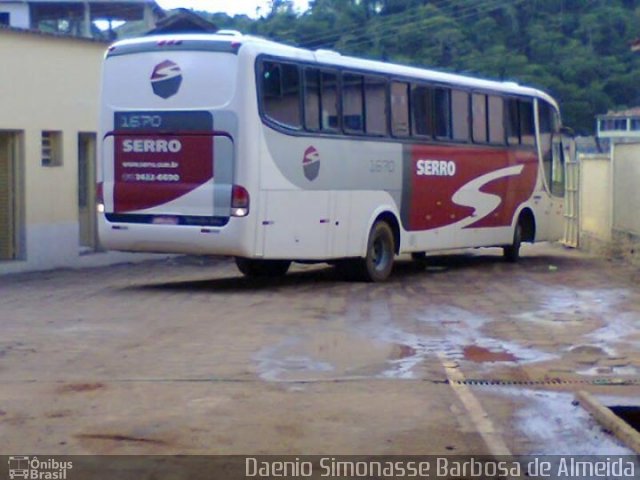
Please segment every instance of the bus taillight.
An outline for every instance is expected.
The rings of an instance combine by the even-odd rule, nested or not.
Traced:
[[[105,209],[104,205],[103,184],[102,182],[98,182],[96,185],[96,206],[98,213],[104,213]]]
[[[233,185],[232,191],[231,212],[231,216],[238,217],[244,217],[248,215],[249,211],[250,201],[250,197],[248,191],[243,187],[239,185]]]

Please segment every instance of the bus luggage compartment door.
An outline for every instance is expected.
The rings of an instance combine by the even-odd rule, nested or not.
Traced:
[[[309,260],[314,259],[326,259],[329,255],[329,248],[331,227],[330,210],[330,193],[325,191],[267,191],[266,196],[266,218],[262,223],[264,230],[264,254],[265,258]]]
[[[112,173],[112,202],[107,202],[107,217],[115,221],[132,221],[148,223],[170,223],[192,225],[214,225],[225,224],[230,214],[231,193],[233,180],[234,148],[232,139],[225,134],[202,132],[183,132],[173,135],[144,132],[117,132],[105,139],[105,158],[114,158],[112,172],[105,171],[105,194],[109,189],[109,173]]]

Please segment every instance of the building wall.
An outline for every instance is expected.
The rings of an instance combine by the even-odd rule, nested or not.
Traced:
[[[638,188],[640,181],[640,143],[633,144],[618,144],[613,146],[614,170],[614,176],[613,180],[615,187],[613,194],[614,209],[613,224],[614,229],[640,236],[640,188]]]
[[[633,144],[616,144],[612,149],[612,155],[580,155],[580,244],[581,248],[597,253],[621,257],[640,264],[640,192],[637,186],[640,178],[640,143]]]
[[[0,83],[3,87],[2,107],[0,111],[0,131],[18,132],[21,145],[17,160],[18,184],[18,214],[22,220],[18,243],[19,255],[17,260],[0,262],[0,273],[42,269],[91,263],[109,263],[105,257],[88,259],[80,257],[78,208],[78,137],[80,132],[97,132],[100,72],[103,55],[107,45],[93,41],[0,29],[0,56],[4,66],[0,69]],[[42,166],[42,131],[62,131],[62,166]]]
[[[580,155],[579,159],[581,167],[580,198],[580,208],[581,214],[580,223],[582,233],[596,238],[604,242],[609,242],[611,238],[611,226],[612,203],[610,194],[611,188],[611,163],[609,155],[594,154],[592,155]]]
[[[30,20],[29,7],[26,3],[22,4],[2,4],[0,1],[0,12],[6,12],[10,14],[10,26],[17,28],[22,28],[26,29],[30,28]]]

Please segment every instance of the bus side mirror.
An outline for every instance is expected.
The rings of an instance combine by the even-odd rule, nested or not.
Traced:
[[[562,126],[560,129],[560,133],[564,136],[572,138],[576,137],[575,136],[575,131],[571,128],[566,126]]]

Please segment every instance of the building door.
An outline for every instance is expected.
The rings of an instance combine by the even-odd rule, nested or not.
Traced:
[[[15,179],[16,163],[15,155],[16,149],[16,143],[15,134],[11,133],[0,132],[0,261],[12,260],[17,257],[16,234],[16,210],[17,206],[16,197],[16,183]]]
[[[96,133],[80,133],[78,137],[78,195],[79,217],[79,244],[83,248],[94,252],[98,247],[95,192],[96,176]]]

